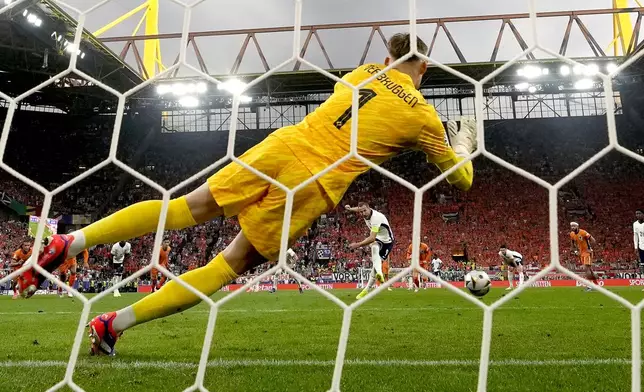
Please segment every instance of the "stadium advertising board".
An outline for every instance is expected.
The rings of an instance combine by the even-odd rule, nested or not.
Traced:
[[[625,287],[644,286],[644,279],[608,279],[599,281],[600,286],[611,287]],[[580,282],[570,279],[565,280],[543,280],[533,283],[532,287],[537,288],[560,287],[574,287],[583,286]],[[360,283],[321,283],[317,285],[325,290],[344,289],[360,289]],[[255,287],[246,291],[268,291],[272,289],[273,284],[262,283]],[[278,284],[278,290],[298,290],[297,284]],[[509,284],[505,281],[492,281],[493,288],[505,288]],[[232,284],[223,288],[222,291],[234,291],[244,286],[240,284]],[[140,285],[138,289],[141,292],[151,292],[151,286],[147,285]],[[391,286],[395,288],[407,288],[407,283],[396,282]],[[464,288],[464,281],[450,282],[453,286],[460,288]],[[440,285],[430,281],[428,288],[440,288]],[[302,287],[306,290],[311,289],[305,285]]]
[[[58,220],[54,219],[50,219],[48,218],[45,226],[43,239],[57,233]],[[35,238],[40,220],[40,216],[29,216],[28,235],[33,238]]]

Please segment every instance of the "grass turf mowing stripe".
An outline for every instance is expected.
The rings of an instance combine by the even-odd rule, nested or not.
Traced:
[[[492,360],[489,366],[567,366],[612,365],[630,365],[631,360],[623,358],[589,358],[590,359],[548,360],[524,360],[520,359]],[[330,367],[335,365],[335,361],[331,360],[235,360],[219,359],[208,362],[208,367],[213,368],[248,367],[278,367],[301,366]],[[479,360],[382,360],[348,359],[344,361],[344,366],[385,366],[418,367],[469,366],[479,366]],[[128,362],[124,361],[98,362],[82,360],[77,363],[77,367],[126,369],[139,368],[171,369],[186,368],[198,368],[198,363],[163,361],[140,361]],[[0,362],[0,368],[32,368],[55,367],[66,367],[68,362],[51,360],[39,361],[31,361],[6,361]]]

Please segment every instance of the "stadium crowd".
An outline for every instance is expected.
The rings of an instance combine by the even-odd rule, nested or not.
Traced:
[[[547,191],[535,183],[482,157],[475,160],[475,182],[470,192],[459,192],[443,182],[428,190],[423,197],[421,237],[443,259],[446,270],[462,270],[473,266],[499,265],[498,248],[502,243],[521,253],[533,268],[541,268],[550,261]],[[595,236],[599,245],[596,258],[611,269],[630,268],[634,262],[631,227],[634,210],[642,207],[633,195],[644,185],[644,176],[639,165],[620,154],[611,153],[563,186],[558,198],[560,253],[565,261],[573,261],[569,254],[568,223],[574,219]],[[407,265],[406,250],[411,240],[414,194],[404,186],[374,170],[358,177],[337,209],[324,216],[294,247],[302,260],[300,270],[312,278],[328,272],[356,271],[368,258],[365,250],[351,251],[347,244],[366,237],[367,231],[361,217],[344,212],[343,205],[365,201],[388,217],[395,234],[397,244],[391,256],[391,265],[399,267]],[[20,172],[51,189],[107,158],[114,118],[82,118],[75,122],[75,131],[69,131],[69,122],[51,121],[44,114],[28,115],[17,115],[9,138],[6,162]],[[487,149],[503,159],[554,184],[604,147],[607,142],[604,117],[571,118],[489,122],[486,143]],[[150,120],[127,117],[123,124],[117,157],[164,187],[174,186],[225,155],[226,132],[183,134],[159,133]],[[58,194],[52,202],[52,217],[78,214],[97,219],[134,202],[160,197],[157,191],[112,164]],[[240,228],[234,218],[216,220],[186,230],[166,232],[172,247],[170,262],[177,273],[205,264],[231,241]],[[409,152],[385,164],[385,168],[416,186],[423,186],[439,173],[424,161],[423,153]],[[19,245],[27,232],[24,218],[9,215],[0,220],[0,265]],[[41,206],[42,195],[3,171],[0,175],[0,193],[28,206]],[[126,270],[131,273],[147,264],[152,253],[154,235],[132,239],[132,257],[127,261]],[[90,270],[109,275],[110,243],[90,250]],[[239,138],[237,149],[240,153],[263,138],[267,132],[248,131]],[[318,262],[316,250],[322,244],[330,249],[331,259]],[[465,252],[468,265],[461,259],[453,260],[451,254]],[[198,180],[176,192],[181,193],[200,184]],[[66,225],[63,230],[73,229],[75,225]]]

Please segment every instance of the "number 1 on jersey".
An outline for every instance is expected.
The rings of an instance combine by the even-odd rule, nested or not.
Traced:
[[[358,109],[362,108],[363,106],[377,95],[375,91],[370,89],[359,89],[359,96]],[[350,106],[335,122],[334,124],[337,129],[341,129],[347,122],[351,120],[352,114],[352,107]]]

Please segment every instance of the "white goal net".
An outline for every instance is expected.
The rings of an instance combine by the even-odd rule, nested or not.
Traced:
[[[56,76],[16,97],[11,97],[1,92],[0,97],[10,104],[0,140],[0,158],[4,157],[13,117],[21,100],[72,72],[118,97],[118,105],[111,146],[108,158],[78,176],[54,189],[47,189],[1,161],[1,168],[43,194],[44,202],[32,254],[39,255],[46,219],[50,213],[52,198],[108,165],[113,164],[163,194],[163,207],[158,225],[150,264],[102,293],[89,298],[70,287],[37,265],[35,256],[19,270],[1,279],[1,285],[32,267],[74,294],[84,304],[64,378],[49,390],[54,391],[67,386],[76,391],[84,390],[73,382],[73,376],[85,334],[85,328],[93,305],[109,294],[155,268],[168,277],[177,281],[203,300],[211,308],[195,383],[188,390],[205,390],[204,380],[218,313],[222,306],[280,268],[306,284],[337,305],[344,311],[330,391],[340,391],[346,352],[353,312],[362,305],[417,269],[428,278],[480,308],[484,313],[477,391],[482,392],[487,390],[491,337],[494,311],[521,293],[529,284],[524,285],[489,305],[420,268],[419,261],[422,198],[426,191],[445,179],[459,167],[477,157],[482,156],[540,185],[549,192],[549,206],[550,262],[548,267],[530,278],[529,283],[539,280],[546,274],[557,271],[589,286],[631,310],[632,366],[632,392],[640,391],[641,356],[640,337],[640,315],[644,300],[635,306],[625,299],[584,279],[560,263],[558,229],[558,190],[576,176],[611,151],[616,150],[644,163],[644,158],[619,145],[616,132],[612,78],[640,57],[644,51],[631,58],[609,74],[598,74],[603,81],[609,145],[555,184],[551,184],[526,171],[499,158],[486,150],[483,108],[483,86],[535,50],[574,66],[584,66],[540,45],[537,32],[536,0],[529,0],[532,33],[527,49],[481,80],[476,80],[415,51],[401,58],[358,86],[351,85],[300,56],[302,12],[307,2],[303,0],[294,0],[295,13],[292,54],[290,58],[253,81],[242,90],[235,93],[232,106],[232,118],[236,119],[239,112],[241,94],[290,64],[300,62],[338,83],[342,83],[354,91],[351,121],[352,142],[349,155],[293,189],[289,189],[238,159],[233,153],[238,121],[230,121],[228,152],[226,156],[172,188],[166,189],[119,160],[116,152],[126,100],[141,89],[161,79],[170,77],[177,68],[185,67],[214,84],[222,83],[186,62],[186,52],[191,15],[195,7],[204,0],[185,4],[177,0],[171,0],[184,7],[182,38],[179,62],[129,91],[122,93],[77,69],[78,53],[72,52],[68,69]],[[383,175],[403,185],[414,193],[413,229],[411,266],[397,272],[391,279],[356,302],[347,304],[287,266],[288,229],[291,219],[294,194],[327,173],[348,158],[360,159]],[[256,277],[237,290],[216,301],[204,295],[182,281],[158,263],[168,206],[171,195],[229,161],[235,162],[284,191],[287,196],[282,232],[280,257],[277,265]],[[359,89],[389,70],[415,55],[474,86],[478,137],[478,148],[469,158],[421,187],[416,187],[400,177],[374,164],[357,154],[357,133],[359,121]],[[78,26],[73,44],[79,47],[87,14],[98,10],[110,0],[105,0],[88,9],[78,10]],[[416,0],[408,0],[409,20],[408,28],[412,38],[411,48],[417,48]],[[23,2],[19,0],[2,4],[1,14]],[[69,9],[76,8],[57,2]]]

